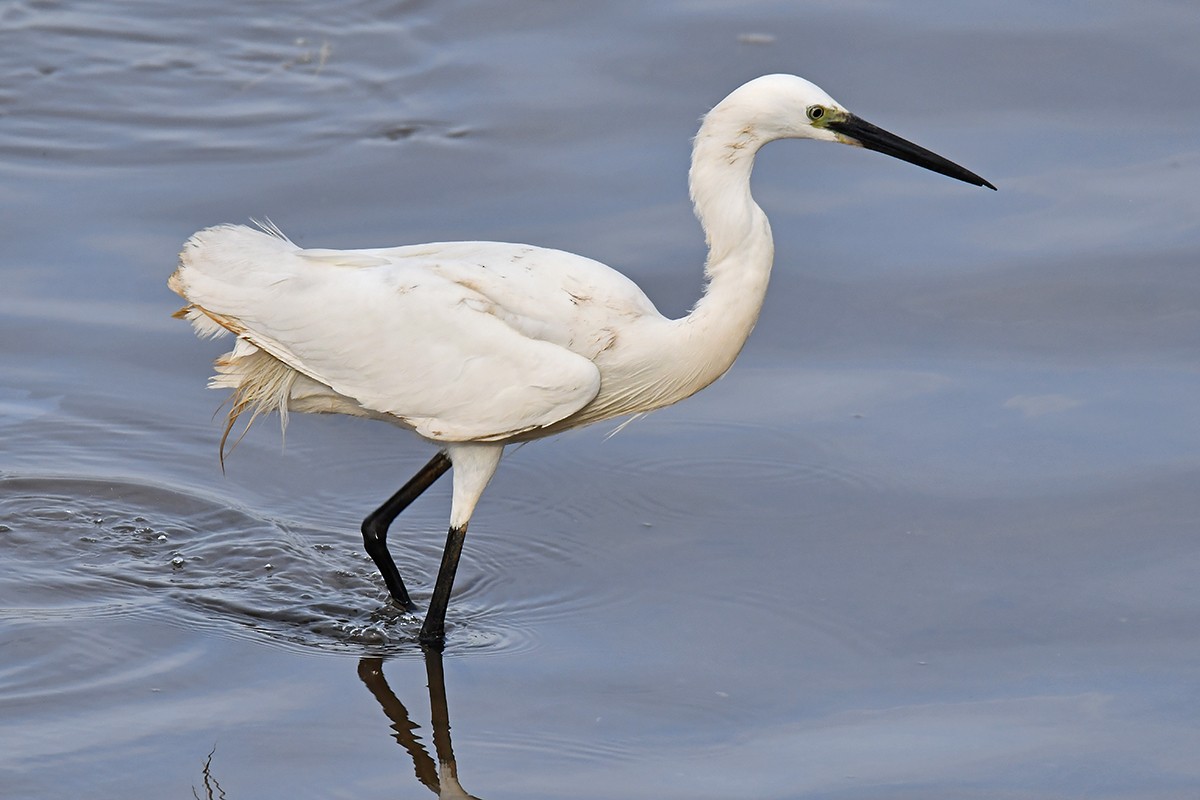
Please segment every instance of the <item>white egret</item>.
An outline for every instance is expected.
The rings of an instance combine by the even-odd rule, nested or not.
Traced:
[[[709,244],[703,295],[686,317],[666,319],[632,280],[600,263],[571,253],[519,244],[488,242],[435,243],[379,249],[300,249],[271,224],[261,229],[223,224],[192,235],[168,284],[188,302],[177,314],[191,321],[199,335],[235,334],[234,348],[219,358],[209,386],[234,390],[222,447],[239,414],[289,411],[342,413],[389,421],[439,446],[439,452],[410,481],[362,522],[364,543],[395,601],[409,610],[414,606],[386,546],[387,530],[397,515],[453,465],[453,489],[447,542],[420,639],[438,648],[444,640],[444,618],[469,519],[506,446],[623,415],[644,413],[676,403],[709,385],[729,369],[758,320],[774,258],[768,219],[751,196],[749,177],[759,147],[781,138],[813,139],[870,148],[977,186],[996,188],[977,174],[854,116],[817,86],[794,75],[767,75],[742,85],[707,113],[695,139],[689,176],[690,197]]]

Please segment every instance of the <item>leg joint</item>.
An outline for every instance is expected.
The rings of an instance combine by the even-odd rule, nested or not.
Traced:
[[[371,514],[363,520],[361,528],[364,544],[368,551],[385,543],[388,526],[381,524],[379,519],[375,514]]]

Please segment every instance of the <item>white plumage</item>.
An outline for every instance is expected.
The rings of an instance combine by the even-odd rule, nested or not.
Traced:
[[[450,533],[463,530],[506,445],[617,416],[646,412],[677,402],[710,384],[731,366],[758,318],[772,265],[773,247],[768,220],[750,195],[749,179],[757,149],[777,138],[808,138],[842,142],[879,150],[977,185],[991,185],[962,168],[850,115],[818,87],[796,76],[771,75],[741,86],[706,116],[695,141],[689,181],[692,199],[709,244],[704,295],[687,317],[667,320],[632,281],[601,263],[562,251],[509,243],[461,242],[346,251],[299,248],[272,226],[222,225],[197,232],[187,243],[168,285],[189,302],[181,312],[202,335],[231,332],[238,338],[233,350],[219,359],[211,385],[234,390],[229,426],[244,412],[336,412],[382,419],[409,429],[442,447],[455,471]],[[441,642],[437,589],[422,639]],[[380,555],[372,552],[397,600],[409,605],[408,594],[389,579]],[[430,463],[431,482],[446,469]],[[379,541],[395,513],[388,513]]]

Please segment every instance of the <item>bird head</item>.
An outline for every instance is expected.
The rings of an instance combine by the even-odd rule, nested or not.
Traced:
[[[740,120],[745,134],[757,145],[783,138],[801,138],[836,142],[877,151],[953,178],[976,185],[996,189],[990,182],[943,157],[870,123],[847,110],[819,87],[795,75],[773,74],[754,79],[735,90],[710,113],[727,115],[730,120]]]

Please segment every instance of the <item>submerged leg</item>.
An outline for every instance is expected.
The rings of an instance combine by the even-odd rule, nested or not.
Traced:
[[[459,560],[465,539],[466,525],[460,528],[450,527],[439,571],[430,603],[419,637],[423,644],[435,646],[439,648],[444,640],[444,631],[445,617]]]
[[[449,457],[454,466],[453,496],[449,530],[441,564],[428,611],[419,638],[423,645],[440,649],[444,641],[445,617],[469,520],[484,489],[496,470],[503,452],[503,445],[475,443],[448,444]]]
[[[399,514],[450,468],[451,462],[445,452],[439,452],[421,470],[390,498],[364,520],[361,527],[365,549],[377,566],[393,599],[408,611],[415,609],[397,568],[387,548],[386,539],[389,526]]]

